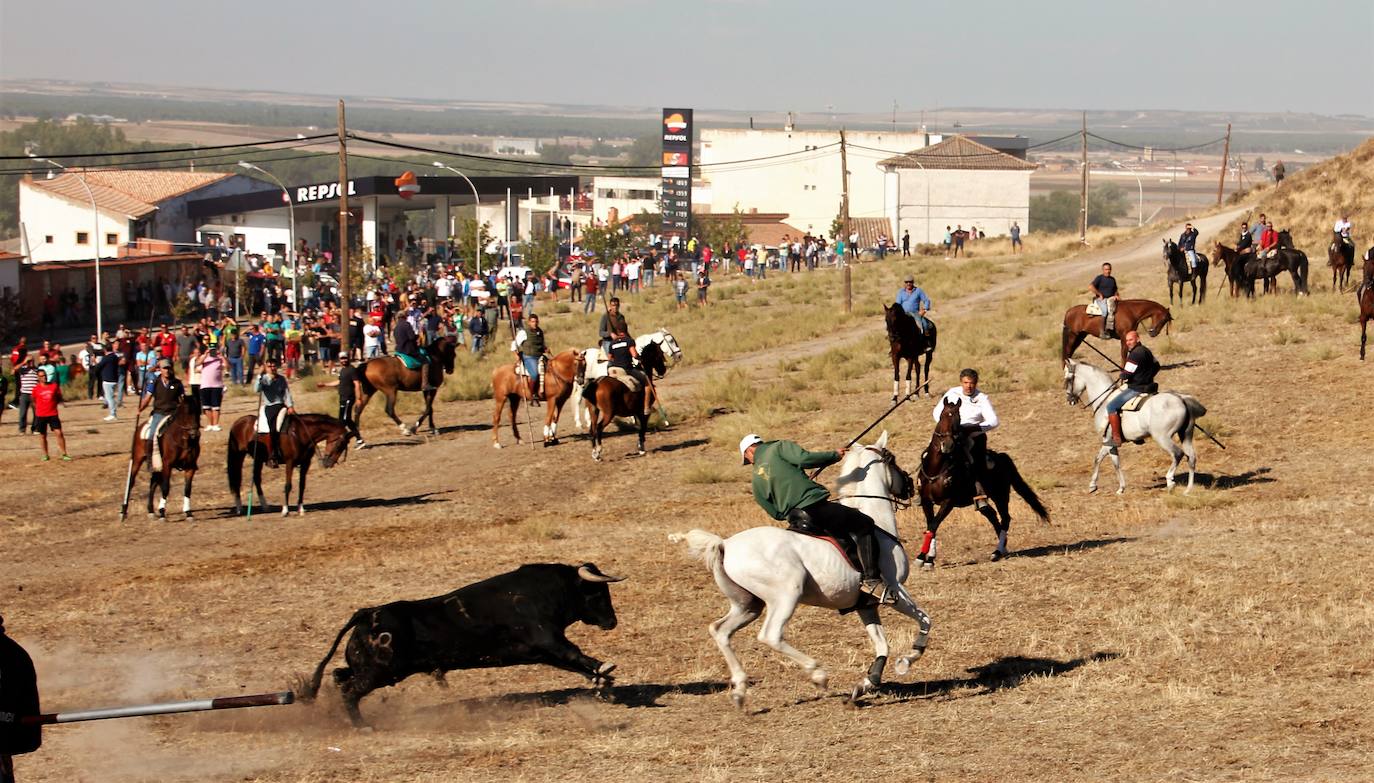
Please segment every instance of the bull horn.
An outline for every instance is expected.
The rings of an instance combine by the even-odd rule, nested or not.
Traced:
[[[625,577],[615,577],[603,574],[590,562],[578,568],[578,576],[584,580],[595,583],[610,583],[623,581]]]

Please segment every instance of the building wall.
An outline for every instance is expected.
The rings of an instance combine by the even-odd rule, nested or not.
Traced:
[[[96,223],[91,203],[79,203],[51,193],[22,180],[19,186],[19,215],[29,242],[30,263],[45,261],[92,259],[95,255],[95,247],[90,236]],[[130,221],[123,215],[100,209],[99,226],[99,252],[102,257],[115,257],[120,245],[129,240]],[[77,232],[87,233],[87,244],[77,244]],[[116,242],[110,243],[105,241],[107,234],[115,234]],[[45,242],[48,236],[52,236],[52,243]]]
[[[245,176],[236,174],[206,186],[158,203],[159,210],[149,217],[146,235],[153,238],[178,243],[196,243],[196,230],[203,221],[194,220],[187,215],[187,204],[189,200],[226,196],[265,190],[280,190],[273,185]]]
[[[896,192],[895,204],[889,199],[887,215],[896,228],[897,237],[909,230],[914,243],[942,242],[946,226],[969,228],[974,225],[988,236],[1006,236],[1013,221],[1018,222],[1024,232],[1029,231],[1030,171],[923,170],[895,169],[886,175],[890,183],[896,181],[896,188],[889,186],[888,193]]]
[[[655,213],[659,211],[662,186],[662,178],[624,177],[597,177],[593,178],[593,219],[601,224],[608,221],[611,208],[616,209],[620,219],[632,216],[644,211]]]
[[[701,129],[699,164],[706,166],[701,175],[708,183],[712,212],[730,212],[737,206],[742,210],[788,214],[788,223],[801,229],[825,233],[839,212],[843,189],[838,132],[737,129]],[[882,217],[885,213],[884,178],[876,163],[897,154],[923,148],[940,140],[940,136],[913,132],[855,132],[846,132],[850,178],[850,214],[854,217]],[[765,158],[815,149],[815,153],[772,161],[764,160],[716,169],[711,164]]]

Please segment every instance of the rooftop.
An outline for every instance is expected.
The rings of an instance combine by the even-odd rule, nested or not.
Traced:
[[[63,173],[52,179],[35,178],[29,181],[32,186],[80,203],[88,203],[92,196],[100,209],[134,218],[139,218],[156,211],[160,202],[206,186],[234,175],[210,172],[121,170],[84,172],[84,184],[80,173]]]
[[[1037,165],[1002,152],[963,136],[955,135],[934,145],[883,160],[878,165],[883,168],[922,168],[932,170],[994,170],[1027,171],[1036,169]]]

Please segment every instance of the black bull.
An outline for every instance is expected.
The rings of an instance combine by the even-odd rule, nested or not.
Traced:
[[[565,628],[578,621],[612,631],[617,623],[607,584],[622,579],[604,575],[591,562],[580,566],[553,564],[529,564],[440,596],[414,601],[400,601],[357,611],[340,631],[309,682],[301,684],[296,693],[304,701],[312,700],[319,691],[324,670],[346,632],[354,630],[344,650],[348,666],[334,669],[333,676],[354,726],[364,726],[357,704],[375,689],[394,685],[414,674],[441,676],[449,670],[543,664],[584,675],[600,686],[611,685],[613,667],[586,655],[565,637]]]

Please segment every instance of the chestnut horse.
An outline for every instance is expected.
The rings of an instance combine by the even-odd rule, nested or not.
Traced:
[[[289,514],[293,470],[299,469],[299,484],[297,500],[298,516],[306,513],[303,501],[308,470],[317,444],[323,440],[325,447],[321,460],[324,468],[330,468],[346,456],[349,440],[357,434],[352,424],[324,414],[295,414],[287,417],[279,434],[284,472],[284,493],[281,516]],[[269,434],[256,432],[258,415],[250,414],[239,418],[232,424],[228,441],[227,460],[229,487],[234,497],[233,515],[241,512],[240,497],[243,463],[246,457],[253,457],[253,471],[251,493],[256,487],[257,496],[265,502],[262,486],[262,466],[271,449]]]
[[[1143,299],[1123,299],[1118,302],[1115,318],[1116,328],[1112,336],[1121,341],[1121,363],[1125,364],[1126,350],[1123,337],[1127,332],[1136,330],[1143,321],[1150,320],[1149,336],[1156,337],[1172,319],[1170,310],[1157,302]],[[1103,316],[1087,315],[1087,305],[1075,305],[1066,311],[1063,321],[1062,350],[1061,359],[1069,359],[1087,336],[1100,336]]]
[[[140,427],[136,427],[131,448],[130,462],[120,520],[126,520],[132,484],[145,460],[150,462],[151,476],[147,506],[148,518],[154,518],[153,501],[154,494],[160,491],[161,495],[155,518],[166,521],[166,505],[170,489],[171,472],[180,469],[184,475],[183,500],[183,513],[186,521],[193,521],[190,499],[200,451],[200,404],[194,397],[184,397],[164,429],[158,445],[159,465],[155,469]]]
[[[1361,328],[1361,346],[1360,355],[1361,361],[1365,359],[1367,336],[1367,325],[1370,320],[1374,320],[1374,245],[1364,255],[1362,282],[1356,292],[1357,300],[1359,304],[1359,317]]]
[[[937,340],[937,331],[934,322],[927,319],[929,330],[923,334],[919,328],[915,318],[898,305],[884,305],[886,329],[890,347],[890,356],[893,367],[893,403],[898,399],[899,368],[903,359],[907,360],[906,389],[907,396],[912,396],[912,369],[915,368],[916,380],[915,392],[918,397],[923,387],[929,395],[929,371]],[[925,361],[925,381],[922,383],[920,360],[923,356]]]
[[[1345,242],[1339,233],[1333,231],[1333,238],[1328,248],[1328,264],[1332,271],[1332,290],[1344,291],[1349,281],[1355,258],[1355,248],[1353,244]]]
[[[543,430],[543,442],[546,447],[557,444],[557,428],[562,409],[570,397],[577,377],[580,351],[569,350],[558,354],[547,362],[544,375],[546,421]],[[503,409],[508,405],[510,409],[510,424],[517,446],[522,444],[518,423],[518,414],[521,401],[529,402],[531,398],[531,385],[529,377],[516,374],[514,364],[503,364],[492,371],[492,386],[495,405],[492,429],[492,445],[500,449],[499,430]]]
[[[959,426],[961,401],[944,399],[940,416],[927,449],[923,452],[919,475],[918,495],[927,528],[918,558],[924,568],[933,568],[937,550],[936,536],[941,523],[955,508],[974,505],[974,487],[963,458],[961,439],[968,436]],[[1010,455],[990,450],[986,451],[988,464],[983,470],[982,485],[991,503],[978,509],[992,526],[997,536],[997,546],[991,559],[997,561],[1007,557],[1007,537],[1010,523],[1009,500],[1013,488],[1042,521],[1049,523],[1050,516],[1035,492],[1023,479]]]
[[[385,412],[400,428],[404,435],[412,435],[425,420],[429,421],[431,434],[437,434],[433,413],[433,402],[444,376],[453,372],[456,352],[456,339],[449,335],[438,339],[429,351],[431,361],[418,369],[410,369],[396,356],[382,356],[365,361],[357,370],[362,393],[357,401],[354,425],[359,434],[363,413],[369,401],[378,391],[386,397]],[[419,392],[423,389],[425,409],[413,426],[407,427],[397,416],[395,410],[397,392]],[[421,371],[427,372],[430,389],[424,391]]]
[[[649,417],[645,402],[646,395],[657,396],[651,384],[654,374],[662,375],[666,368],[666,360],[659,344],[649,343],[639,357],[641,366],[650,384],[632,392],[624,383],[611,376],[591,379],[585,379],[586,364],[584,359],[578,363],[577,382],[587,384],[582,396],[591,410],[592,457],[597,461],[601,461],[603,432],[615,417],[634,417],[638,427],[637,455],[645,455],[645,438]]]

